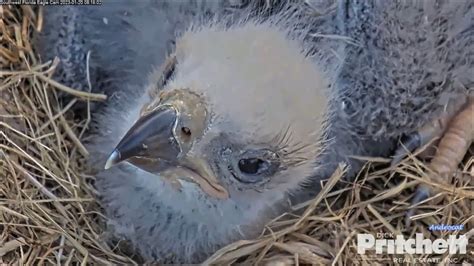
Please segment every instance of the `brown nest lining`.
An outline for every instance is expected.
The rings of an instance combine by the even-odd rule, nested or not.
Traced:
[[[103,100],[104,96],[75,91],[49,79],[59,61],[40,63],[31,46],[31,37],[34,30],[40,30],[42,26],[42,13],[29,7],[0,6],[0,253],[0,263],[13,264],[42,264],[97,263],[129,264],[135,261],[116,248],[107,246],[104,241],[101,209],[94,200],[94,190],[90,184],[94,177],[83,174],[81,168],[88,153],[81,142],[91,117],[79,121],[75,119],[70,108],[80,101]],[[341,181],[342,168],[328,180],[324,181],[324,189],[315,199],[295,207],[303,211],[301,216],[286,214],[269,224],[259,239],[236,242],[222,249],[208,259],[206,263],[222,263],[237,262],[245,264],[270,263],[276,265],[307,263],[323,264],[382,263],[393,262],[394,258],[402,259],[406,262],[430,258],[440,262],[451,262],[472,261],[473,244],[468,245],[468,255],[378,255],[371,251],[363,255],[357,253],[357,233],[393,233],[413,237],[415,233],[423,233],[432,239],[445,238],[450,234],[460,234],[473,235],[474,221],[474,153],[472,148],[459,168],[454,185],[433,184],[443,188],[434,196],[420,205],[418,215],[409,227],[405,227],[405,215],[414,189],[431,171],[413,155],[395,168],[382,168],[388,160],[372,158],[365,169],[361,171],[355,182],[350,183]],[[427,227],[431,224],[464,224],[465,229],[459,232],[437,231],[430,232]],[[65,92],[77,97],[65,104],[59,104],[57,94]]]

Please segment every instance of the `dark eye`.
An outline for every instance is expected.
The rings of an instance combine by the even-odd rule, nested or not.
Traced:
[[[261,168],[263,168],[266,162],[258,158],[249,158],[247,159],[240,159],[238,163],[238,168],[239,166],[240,171],[246,174],[257,174]]]
[[[234,155],[232,149],[226,149],[221,152],[223,163],[228,163],[227,168],[231,175],[240,182],[246,184],[254,184],[269,180],[279,169],[280,165],[279,157],[273,151],[266,149],[250,150]]]
[[[187,127],[182,127],[181,130],[184,135],[189,137],[190,135],[191,137],[191,130]]]

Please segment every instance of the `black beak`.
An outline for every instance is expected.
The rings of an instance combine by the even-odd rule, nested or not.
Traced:
[[[160,105],[154,110],[139,118],[135,124],[128,131],[110,155],[106,163],[104,168],[108,169],[122,161],[126,160],[136,166],[148,172],[158,174],[165,179],[170,180],[178,179],[193,182],[199,185],[202,190],[209,195],[219,198],[224,199],[229,197],[227,190],[220,185],[207,162],[203,158],[190,156],[184,151],[182,151],[182,144],[176,136],[175,132],[175,128],[178,124],[179,116],[176,106],[183,102],[182,100],[171,104]],[[200,116],[193,112],[194,118]]]
[[[108,158],[104,168],[107,169],[120,162],[129,159],[149,158],[158,159],[162,161],[172,162],[176,160],[180,152],[179,146],[173,134],[173,128],[177,119],[177,114],[173,107],[162,106],[140,118],[130,129],[122,139]]]

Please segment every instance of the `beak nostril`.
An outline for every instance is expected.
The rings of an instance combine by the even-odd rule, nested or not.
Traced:
[[[184,135],[188,137],[192,136],[191,135],[191,130],[187,127],[182,127],[181,130]]]

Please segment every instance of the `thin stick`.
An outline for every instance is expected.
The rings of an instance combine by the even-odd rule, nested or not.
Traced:
[[[84,157],[88,157],[89,156],[89,152],[87,150],[73,131],[70,127],[63,115],[60,115],[59,118],[62,125],[66,132],[69,137],[79,150],[79,151]]]
[[[103,101],[107,99],[107,96],[103,94],[90,93],[77,90],[73,89],[53,80],[38,72],[34,72],[33,74],[49,84],[60,90],[65,92],[82,99],[86,99],[94,101]]]

